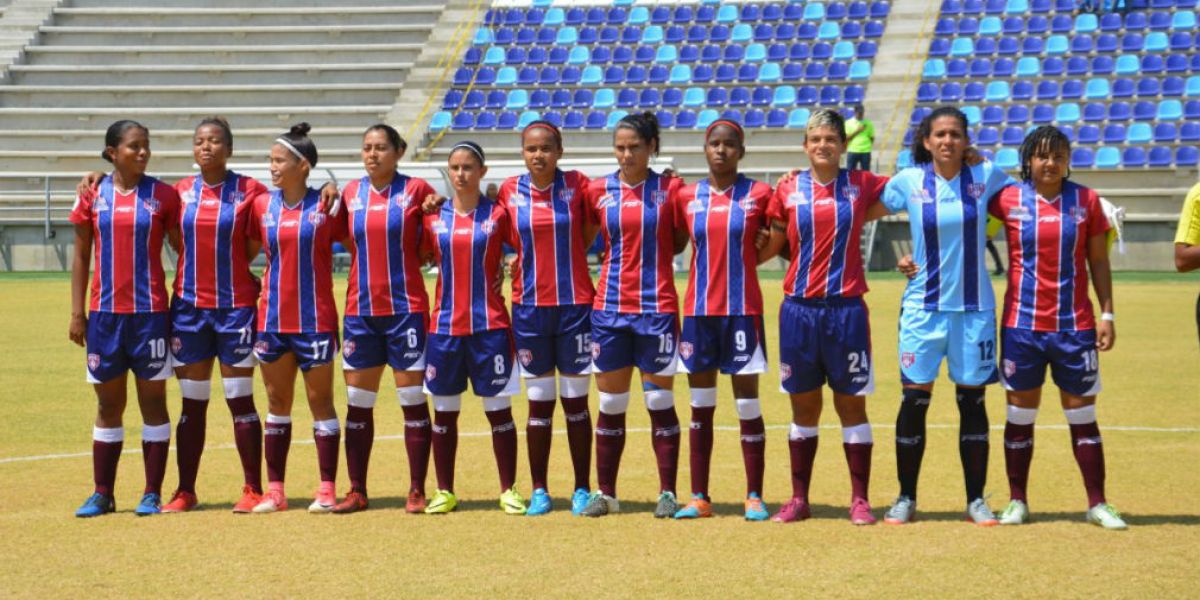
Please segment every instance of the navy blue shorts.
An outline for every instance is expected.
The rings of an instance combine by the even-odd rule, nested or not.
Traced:
[[[333,361],[333,357],[338,351],[338,336],[336,332],[309,333],[273,333],[259,331],[257,335],[254,350],[256,358],[263,363],[273,363],[284,354],[290,352],[295,355],[299,368],[303,371],[328,364]]]
[[[466,391],[468,382],[476,395],[482,397],[511,396],[520,392],[520,383],[514,372],[514,344],[511,330],[506,328],[489,330],[463,336],[429,333],[426,352],[425,389],[429,394],[444,396],[458,395]]]
[[[1002,331],[1002,372],[1001,379],[1005,388],[1014,392],[1039,388],[1044,384],[1046,367],[1049,365],[1054,383],[1063,391],[1078,396],[1094,396],[1101,391],[1101,380],[1099,372],[1095,330],[1044,332],[1005,327]]]
[[[342,347],[343,365],[344,370],[368,369],[386,364],[396,371],[422,371],[425,367],[426,332],[428,327],[428,316],[424,313],[408,313],[399,315],[375,317],[345,316]]]
[[[766,373],[767,359],[762,315],[737,315],[732,316],[696,316],[684,317],[679,351],[684,371],[691,373],[701,373],[719,368],[721,373],[729,375],[740,374],[745,375]]]
[[[174,298],[171,304],[171,351],[176,365],[186,365],[217,357],[222,364],[238,367],[253,367],[256,363],[253,351],[255,337],[256,311],[255,307],[246,307],[226,309],[201,309],[182,299]]]
[[[137,378],[145,380],[164,380],[171,376],[173,364],[167,345],[170,329],[169,315],[165,312],[123,314],[93,311],[88,315],[86,349],[87,353],[87,382],[92,383],[102,383],[122,375],[128,370],[132,370]]]
[[[874,378],[868,310],[861,297],[818,299],[797,299],[789,297],[781,304],[779,322],[781,390],[788,393],[803,393],[817,389],[827,382],[834,392],[849,395],[865,395],[874,391]]]
[[[592,311],[592,355],[594,370],[598,372],[608,372],[631,366],[637,366],[642,373],[669,376],[676,374],[678,358],[679,325],[677,315],[672,313],[657,313],[631,314],[608,311]]]
[[[584,304],[540,307],[514,304],[512,308],[512,326],[516,344],[518,363],[525,377],[539,377],[557,370],[563,374],[577,375],[589,372],[592,364],[591,352],[592,306]]]

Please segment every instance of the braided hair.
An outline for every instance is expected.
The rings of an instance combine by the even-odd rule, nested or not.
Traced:
[[[1021,179],[1028,182],[1032,180],[1032,170],[1031,166],[1033,155],[1040,153],[1053,153],[1064,149],[1070,155],[1070,140],[1062,131],[1051,125],[1044,125],[1037,128],[1024,139],[1020,148]],[[1069,163],[1064,179],[1070,177]]]

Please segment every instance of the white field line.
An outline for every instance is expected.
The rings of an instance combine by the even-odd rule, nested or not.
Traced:
[[[1200,433],[1200,427],[1163,427],[1106,425],[1101,427],[1101,432],[1138,432],[1162,434],[1185,434]],[[92,452],[77,452],[0,458],[0,464],[43,461],[61,459],[90,457]],[[459,437],[483,437],[492,435],[490,431],[459,432]],[[207,444],[205,450],[224,450],[237,448],[234,444]],[[927,429],[949,430],[958,428],[957,424],[928,424]],[[1068,425],[1038,425],[1039,430],[1068,430]],[[403,435],[376,435],[374,440],[404,440]],[[313,441],[309,439],[293,439],[292,445],[313,445]],[[714,431],[739,431],[739,427],[729,426],[715,426]],[[627,428],[626,433],[650,433],[650,428]],[[873,424],[872,427],[879,429],[895,429],[893,424]],[[787,429],[789,425],[771,425],[764,428],[768,430],[780,430]],[[141,452],[140,448],[124,449],[123,454],[133,454]],[[839,425],[822,425],[821,428],[831,430],[840,429]],[[1005,425],[991,425],[993,431],[1002,431]],[[566,430],[557,429],[553,432],[557,435],[565,435]],[[524,435],[524,431],[518,430],[519,435]]]

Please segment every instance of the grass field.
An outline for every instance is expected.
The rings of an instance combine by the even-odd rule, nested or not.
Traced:
[[[458,480],[461,511],[441,518],[403,513],[406,476],[400,409],[387,393],[381,394],[371,478],[372,510],[351,516],[313,516],[302,511],[318,479],[307,413],[298,402],[288,487],[294,510],[273,516],[233,515],[228,511],[240,490],[240,472],[226,409],[215,389],[199,483],[201,511],[136,520],[131,513],[143,483],[140,452],[126,452],[117,479],[118,514],[84,522],[71,513],[91,490],[90,439],[95,397],[83,377],[84,352],[67,341],[69,282],[62,275],[0,276],[0,343],[5,359],[0,364],[0,545],[6,566],[0,569],[0,597],[292,596],[501,596],[700,597],[799,596],[876,597],[888,594],[1026,597],[1184,597],[1198,594],[1200,545],[1200,360],[1193,317],[1198,280],[1170,275],[1117,277],[1117,348],[1102,357],[1104,387],[1098,411],[1107,453],[1109,499],[1123,511],[1131,527],[1127,532],[1108,532],[1082,523],[1085,498],[1061,412],[1051,393],[1042,411],[1030,490],[1035,523],[1019,528],[978,528],[962,523],[962,485],[955,440],[957,424],[951,385],[943,378],[935,390],[929,442],[921,485],[920,522],[908,527],[853,528],[846,519],[849,485],[833,409],[826,411],[813,485],[814,519],[800,524],[746,523],[740,517],[743,480],[734,409],[727,383],[722,384],[712,482],[719,517],[701,522],[661,522],[650,517],[657,482],[645,415],[635,395],[621,481],[623,514],[593,521],[574,518],[564,508],[571,480],[565,435],[556,435],[550,475],[558,511],[542,518],[507,517],[496,508],[496,479],[483,410],[464,398]],[[895,324],[902,283],[894,274],[869,278],[878,390],[868,401],[877,441],[871,499],[879,515],[896,493],[892,422],[899,394]],[[761,393],[768,427],[766,497],[773,511],[790,491],[785,429],[790,413],[774,372],[764,377]],[[987,398],[993,429],[989,490],[995,511],[1008,500],[999,427],[1003,422],[1002,390],[992,387]],[[780,284],[769,280],[767,328],[774,354]],[[133,408],[127,415],[127,448],[138,449],[139,420]],[[686,419],[687,384],[681,377],[675,386],[681,417]],[[178,415],[179,390],[173,381],[168,387],[173,418]],[[680,477],[681,493],[688,486],[685,446]],[[527,468],[522,465],[518,487],[528,495]],[[514,401],[518,424],[525,418],[524,399]],[[338,383],[338,410],[344,417],[345,387]],[[176,483],[172,456],[165,491]],[[259,380],[256,395],[261,413],[266,403]],[[347,485],[343,463],[338,491]]]

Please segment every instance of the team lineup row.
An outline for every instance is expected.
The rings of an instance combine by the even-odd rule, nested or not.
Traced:
[[[235,512],[270,513],[288,508],[284,485],[295,377],[301,373],[312,413],[321,483],[309,512],[349,513],[368,508],[367,472],[374,432],[373,409],[385,366],[390,366],[404,418],[410,477],[408,512],[445,513],[455,510],[454,467],[461,396],[470,382],[490,422],[503,511],[537,516],[553,509],[546,476],[557,398],[562,401],[575,480],[571,512],[594,517],[619,511],[616,488],[634,367],[639,373],[660,480],[656,517],[685,519],[712,516],[708,485],[718,373],[729,375],[737,406],[746,476],[745,519],[791,522],[809,518],[808,490],[826,384],[832,391],[852,483],[850,521],[861,526],[877,521],[867,500],[874,440],[865,405],[875,380],[859,241],[864,222],[907,210],[915,253],[900,264],[910,279],[902,300],[899,351],[903,393],[895,427],[900,494],[884,516],[890,524],[914,519],[930,394],[943,358],[956,385],[967,519],[979,525],[1020,524],[1030,518],[1025,490],[1046,366],[1059,389],[1088,498],[1087,520],[1115,530],[1126,526],[1104,495],[1104,459],[1094,406],[1100,385],[1097,355],[1116,341],[1106,235],[1110,227],[1096,192],[1068,180],[1069,140],[1054,127],[1040,127],[1024,141],[1020,182],[970,153],[966,117],[949,106],[926,117],[913,140],[914,167],[889,177],[839,168],[847,137],[841,115],[824,109],[811,115],[803,142],[812,168],[789,173],[772,187],[739,174],[745,136],[739,123],[718,119],[703,134],[709,176],[691,185],[648,168],[660,145],[653,113],[627,115],[614,129],[613,152],[620,169],[598,180],[558,168],[564,141],[554,124],[534,121],[519,134],[527,173],[505,180],[495,201],[479,193],[487,169],[484,149],[472,142],[457,143],[447,159],[452,198],[439,199],[427,182],[396,172],[407,145],[391,126],[368,127],[361,150],[366,175],[338,190],[307,187],[319,155],[304,123],[275,139],[269,156],[273,189],[226,169],[234,135],[221,117],[202,120],[192,141],[200,172],[170,187],[147,175],[149,131],[131,120],[112,124],[102,153],[115,169],[85,176],[71,219],[76,225],[70,338],[87,349],[88,376],[100,401],[93,438],[94,492],[75,514],[84,518],[114,511],[113,484],[122,444],[127,370],[136,376],[147,482],[136,515],[183,511],[196,507],[195,481],[203,446],[213,361],[218,360],[246,481]],[[779,314],[779,377],[794,414],[788,437],[793,491],[772,518],[762,499],[765,433],[757,384],[768,363],[757,265],[781,253],[789,260]],[[989,443],[984,388],[1002,379],[1008,396],[1005,454],[1012,501],[997,519],[984,499]],[[983,256],[989,215],[1003,225],[1011,257],[997,366],[995,301]],[[681,433],[672,390],[677,369],[686,372],[690,390],[690,502],[675,497]],[[165,505],[160,498],[171,434],[164,389],[173,367],[184,399],[176,433],[179,488]],[[517,435],[510,405],[523,377],[530,409],[526,429],[533,493],[527,501],[516,491]],[[334,489],[342,428],[333,403],[333,358],[340,349],[346,386],[345,449],[351,489],[339,503]],[[343,243],[351,256],[342,340],[332,288],[332,245]],[[675,290],[672,258],[691,244],[689,282],[681,302]],[[173,296],[168,300],[160,251],[165,238],[179,253]],[[269,399],[266,426],[260,423],[252,395],[253,366],[260,366]],[[511,316],[500,286],[505,245],[514,249]],[[587,398],[593,372],[599,393],[594,435],[597,487],[590,486],[593,426]],[[599,279],[592,284],[585,253],[597,235],[603,248]],[[439,267],[434,301],[430,303],[420,269],[424,262]],[[437,490],[426,499],[425,480],[432,453]],[[261,283],[249,269],[260,250],[267,256]],[[1089,272],[1103,314],[1096,319],[1088,293]],[[89,304],[87,278],[95,257]],[[261,487],[264,454],[268,484]]]

